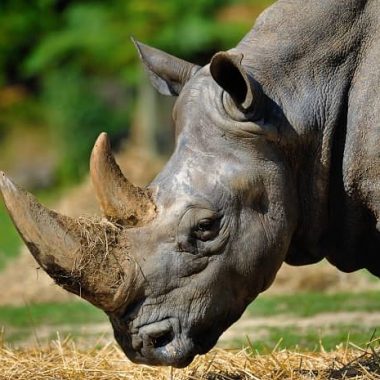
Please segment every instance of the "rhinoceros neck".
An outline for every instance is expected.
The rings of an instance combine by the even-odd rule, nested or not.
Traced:
[[[331,241],[331,223],[337,221],[330,216],[333,211],[332,205],[338,203],[343,190],[342,167],[346,135],[348,98],[352,79],[358,66],[360,56],[369,22],[366,7],[371,1],[360,0],[347,2],[332,0],[319,2],[312,0],[280,0],[261,15],[253,29],[239,44],[235,49],[244,54],[243,64],[247,67],[251,74],[261,85],[265,93],[281,108],[287,121],[280,128],[284,143],[283,148],[293,169],[298,188],[299,216],[298,227],[294,235],[288,259],[292,264],[306,264],[318,261],[325,257],[336,243]]]

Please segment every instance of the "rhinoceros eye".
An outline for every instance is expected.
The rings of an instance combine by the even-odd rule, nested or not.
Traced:
[[[204,241],[211,240],[215,238],[218,234],[220,226],[220,218],[216,218],[218,219],[203,219],[199,221],[195,229],[194,229],[192,234],[194,238]]]
[[[208,219],[206,219],[199,222],[197,227],[199,231],[205,232],[211,229],[215,221]]]

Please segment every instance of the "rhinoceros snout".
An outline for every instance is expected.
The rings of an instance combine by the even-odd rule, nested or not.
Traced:
[[[149,364],[164,365],[168,365],[176,367],[185,367],[192,361],[195,355],[194,346],[190,339],[181,330],[179,322],[176,318],[169,318],[161,321],[149,324],[144,326],[139,329],[138,335],[141,340],[141,347],[139,351],[144,358],[144,361]]]
[[[114,327],[116,339],[129,359],[136,363],[152,365],[163,365],[181,368],[190,364],[194,357],[198,352],[192,340],[182,328],[177,318],[168,318],[141,326],[132,328],[132,332],[130,332],[119,324],[117,320],[110,318]]]

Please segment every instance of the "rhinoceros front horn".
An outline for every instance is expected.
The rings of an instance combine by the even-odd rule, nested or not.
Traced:
[[[0,189],[10,215],[17,229],[34,257],[44,270],[63,288],[84,298],[96,306],[101,308],[107,312],[111,312],[127,302],[139,274],[133,261],[127,254],[127,243],[122,229],[118,226],[108,221],[100,220],[73,219],[59,214],[44,207],[30,194],[16,186],[4,173],[0,172]]]
[[[115,160],[111,151],[110,143],[106,133],[101,133],[95,144],[91,155],[90,166],[90,171],[92,180],[99,203],[105,216],[111,220],[116,221],[121,225],[134,226],[140,226],[145,224],[152,220],[156,214],[156,208],[154,203],[151,198],[149,191],[136,187],[127,180],[121,171]]]

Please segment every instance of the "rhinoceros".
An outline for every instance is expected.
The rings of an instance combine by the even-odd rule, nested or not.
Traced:
[[[106,312],[114,329],[115,339],[133,362],[181,367],[188,365],[195,356],[211,349],[223,331],[239,318],[248,304],[270,286],[283,261],[293,265],[313,264],[325,258],[342,271],[349,272],[364,268],[380,276],[380,19],[380,2],[376,0],[280,0],[261,14],[251,31],[231,50],[215,54],[208,65],[201,67],[135,41],[138,52],[154,87],[164,95],[178,96],[173,111],[176,136],[175,150],[165,167],[146,188],[135,187],[123,175],[112,155],[107,134],[100,135],[91,154],[90,170],[96,193],[105,218],[101,220],[72,219],[45,208],[33,196],[16,186],[3,173],[0,180],[3,197],[16,227],[39,264],[60,286],[86,299]]]

